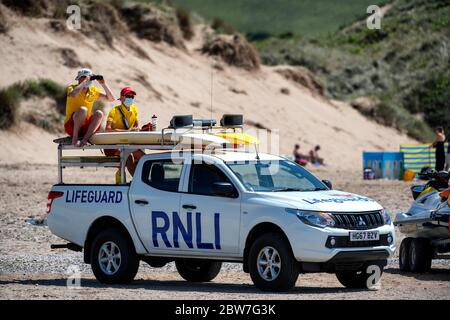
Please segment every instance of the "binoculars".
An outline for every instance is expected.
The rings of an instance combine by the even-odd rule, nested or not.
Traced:
[[[91,77],[90,75],[90,80],[102,80],[104,79],[102,75],[92,75]]]

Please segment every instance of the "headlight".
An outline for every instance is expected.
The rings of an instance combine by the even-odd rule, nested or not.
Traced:
[[[306,224],[323,228],[331,226],[334,226],[334,221],[331,216],[327,213],[323,212],[308,211],[288,208],[285,208],[286,212],[296,215],[302,222]]]
[[[385,226],[386,225],[390,225],[392,222],[391,218],[388,211],[385,209],[383,209],[382,212],[382,214]]]

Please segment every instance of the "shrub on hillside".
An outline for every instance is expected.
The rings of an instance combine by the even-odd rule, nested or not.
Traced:
[[[176,10],[176,14],[178,22],[178,24],[183,35],[184,39],[189,40],[194,36],[194,33],[191,19],[191,15],[190,11],[187,10],[182,8],[177,8]]]
[[[257,42],[266,40],[272,37],[272,34],[267,32],[247,32],[246,35],[247,40],[251,42]]]
[[[127,34],[127,27],[120,16],[115,6],[109,2],[94,1],[81,6],[82,14],[85,19],[82,30],[88,36],[95,36],[98,40],[103,41],[109,46],[113,48],[114,38],[119,37]]]
[[[218,36],[211,40],[206,42],[201,49],[202,53],[214,56],[218,56],[229,65],[231,65],[248,70],[255,70],[260,68],[260,62],[259,55],[252,45],[241,35],[238,34],[233,36]]]
[[[29,112],[23,115],[23,120],[47,131],[52,133],[56,133],[61,132],[63,128],[62,123],[64,117],[60,113],[55,110],[51,110],[46,112],[42,112],[34,110],[29,110]]]
[[[136,33],[140,37],[155,42],[165,42],[173,46],[180,48],[185,48],[182,33],[178,24],[177,17],[169,11],[170,12],[164,12],[149,4],[135,3],[131,3],[129,4],[125,4],[120,10],[129,28]]]
[[[19,110],[21,100],[36,97],[43,98],[48,97],[54,100],[56,104],[56,108],[55,112],[50,112],[51,117],[38,117],[35,115],[27,115],[26,120],[32,123],[40,126],[47,130],[56,131],[53,129],[59,126],[62,128],[61,123],[62,119],[61,115],[63,115],[65,111],[65,102],[66,96],[64,87],[63,87],[51,80],[47,79],[39,79],[37,80],[27,80],[23,82],[17,82],[4,89],[0,90],[0,129],[7,129],[18,122],[18,108]]]
[[[429,126],[421,120],[413,116],[405,110],[402,106],[393,104],[390,100],[381,101],[375,97],[359,97],[351,101],[350,105],[366,117],[370,118],[379,123],[388,126],[393,127],[400,131],[406,132],[410,136],[420,141],[427,141],[433,138],[432,132]]]
[[[3,7],[0,2],[0,34],[5,33],[7,32],[9,28],[9,24],[7,18],[7,13],[4,12],[4,7]]]
[[[0,129],[7,129],[14,125],[17,121],[18,110],[20,102],[20,95],[15,89],[10,87],[11,88],[0,89]]]
[[[406,104],[409,110],[416,113],[424,113],[424,119],[433,127],[450,125],[450,73],[439,75],[433,79],[428,81],[414,90],[410,96],[406,97]]]
[[[19,0],[2,0],[2,3],[6,6],[22,15],[33,17],[63,18],[67,16],[66,9],[71,4],[78,4],[81,0]]]
[[[47,10],[49,9],[51,1],[47,0],[2,0],[3,4],[15,11],[16,11],[24,15],[31,16],[40,16],[44,15]]]
[[[214,18],[211,24],[211,28],[213,29],[218,33],[226,34],[231,35],[235,33],[236,33],[236,31],[233,26],[232,26],[222,19],[217,17],[215,18]]]
[[[311,90],[311,91],[320,95],[324,95],[325,93],[324,87],[316,78],[313,73],[306,68],[302,67],[297,67],[293,68],[287,68],[277,69],[276,72],[283,76],[286,79],[293,82],[301,85]]]
[[[34,96],[41,97],[46,97],[57,98],[65,94],[65,90],[62,86],[51,80],[47,79],[40,79],[36,80],[27,80],[23,82],[14,85],[20,92],[22,97],[26,99]]]

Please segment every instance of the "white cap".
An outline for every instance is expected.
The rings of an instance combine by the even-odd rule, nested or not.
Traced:
[[[85,76],[89,76],[93,75],[93,73],[91,69],[87,68],[84,68],[79,70],[77,75],[75,79],[75,80],[79,80],[80,78]]]

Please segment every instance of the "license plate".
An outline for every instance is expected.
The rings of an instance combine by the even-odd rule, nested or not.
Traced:
[[[350,232],[350,241],[372,241],[379,240],[379,231],[357,231],[353,232]]]

